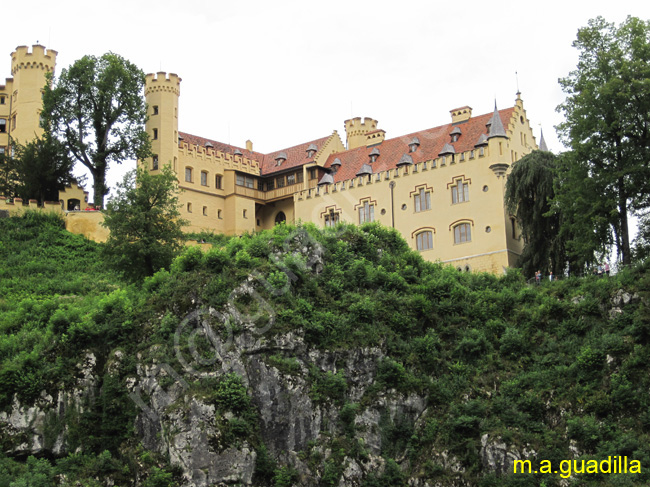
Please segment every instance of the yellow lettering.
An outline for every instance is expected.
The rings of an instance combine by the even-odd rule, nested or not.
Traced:
[[[546,460],[542,460],[540,463],[540,468],[539,472],[541,473],[548,474],[552,473],[551,462],[552,461]]]
[[[586,473],[598,473],[598,462],[595,460],[588,460],[587,462],[587,466]]]
[[[611,473],[611,456],[609,456],[607,460],[602,460],[600,463],[600,473]],[[606,466],[607,470],[604,470]]]
[[[521,473],[531,473],[532,468],[530,460],[515,460],[514,463],[513,469],[513,473],[517,473],[517,466],[519,465],[521,468]],[[527,467],[528,471],[524,471],[525,467]]]
[[[579,462],[578,460],[574,460],[573,463],[573,469],[575,473],[584,473],[585,469],[585,461],[583,460]],[[578,469],[578,465],[580,465],[581,469],[579,471]]]
[[[636,460],[632,460],[630,464],[630,473],[641,473],[641,466],[640,461]]]
[[[567,478],[571,476],[571,461],[569,460],[562,460],[560,463],[560,469],[561,475],[559,475],[563,478]]]

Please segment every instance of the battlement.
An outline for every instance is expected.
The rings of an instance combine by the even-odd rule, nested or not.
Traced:
[[[455,162],[444,162],[442,157],[436,158],[411,165],[393,168],[368,175],[358,176],[328,185],[324,185],[300,191],[294,194],[294,201],[298,201],[322,196],[326,194],[335,193],[348,190],[355,187],[382,184],[388,184],[391,180],[405,177],[416,176],[422,173],[433,170],[437,171],[442,170],[449,166],[454,166],[468,164],[484,159],[484,156],[469,157],[470,151],[462,153],[456,154]],[[461,159],[461,154],[465,156]]]
[[[221,164],[226,169],[233,169],[256,175],[260,175],[260,166],[258,161],[241,156],[228,153],[208,147],[191,144],[182,141],[179,147],[179,153],[185,156],[210,163]]]
[[[366,144],[366,133],[377,131],[378,122],[372,118],[366,117],[361,122],[361,117],[355,117],[344,122],[346,131],[347,145],[347,149],[353,149]]]
[[[26,203],[20,198],[14,198],[13,201],[9,200],[2,196],[0,196],[0,210],[7,210],[12,215],[18,215],[30,210],[47,211],[63,214],[60,202],[50,202],[46,201],[43,206],[39,206],[37,200],[33,199],[28,200]]]
[[[364,117],[364,121],[362,122],[360,117],[355,117],[344,122],[347,135],[351,135],[366,134],[367,132],[376,130],[378,125],[377,121],[373,119],[368,117]]]
[[[12,60],[11,73],[15,76],[16,72],[21,69],[40,69],[49,72],[54,71],[56,61],[57,51],[51,49],[47,50],[44,46],[36,44],[32,46],[30,53],[28,46],[18,46],[11,56]]]
[[[145,95],[155,92],[165,91],[172,92],[178,96],[180,96],[180,84],[182,80],[177,74],[173,73],[158,72],[157,74],[150,73],[145,76]]]

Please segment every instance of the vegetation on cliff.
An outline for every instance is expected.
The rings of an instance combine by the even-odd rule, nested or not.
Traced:
[[[650,380],[647,359],[650,354],[649,278],[643,266],[606,278],[569,279],[530,287],[516,270],[502,277],[477,273],[460,273],[451,267],[426,262],[394,231],[372,223],[359,227],[341,224],[334,229],[278,225],[272,230],[235,238],[221,238],[208,253],[189,247],[171,266],[138,284],[126,284],[103,263],[100,246],[64,231],[56,218],[31,213],[22,218],[0,219],[0,409],[7,413],[57,396],[91,382],[97,395],[82,398],[83,409],[68,408],[67,417],[46,416],[44,444],[36,450],[28,438],[8,429],[6,416],[0,416],[0,486],[105,485],[109,477],[118,485],[168,486],[181,484],[182,470],[162,455],[146,450],[133,424],[144,409],[131,399],[129,384],[144,365],[167,364],[185,380],[187,394],[214,408],[219,435],[211,446],[216,451],[248,445],[257,452],[253,485],[338,485],[348,461],[366,462],[370,453],[359,418],[379,398],[422,398],[426,408],[419,418],[382,413],[375,425],[381,438],[382,465],[361,477],[361,486],[401,486],[411,479],[441,485],[560,485],[560,475],[502,473],[485,460],[483,438],[505,443],[512,452],[558,463],[564,459],[601,459],[620,454],[641,461],[642,474],[583,474],[575,476],[576,485],[645,485],[650,479],[646,469],[650,462]],[[213,355],[209,335],[190,337],[182,328],[187,316],[200,309],[252,319],[262,339],[298,335],[307,349],[299,354],[286,347],[259,348],[261,359],[282,377],[295,377],[308,382],[310,402],[330,411],[336,420],[317,443],[295,452],[301,465],[273,452],[259,425],[264,406],[236,372],[222,374],[210,359]],[[317,351],[343,353],[375,349],[377,358],[361,397],[351,400],[353,379],[343,364],[327,371],[307,358]],[[237,319],[217,319],[210,328],[223,339],[239,336],[245,329]],[[89,356],[95,357],[90,378],[82,370]],[[300,469],[308,468],[314,475],[307,484]],[[57,449],[55,440],[63,434],[67,448]],[[162,386],[171,388],[178,379],[170,375]],[[182,356],[194,357],[195,363],[183,362]]]

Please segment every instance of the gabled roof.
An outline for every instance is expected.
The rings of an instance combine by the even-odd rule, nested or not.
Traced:
[[[414,164],[438,158],[445,145],[450,139],[450,134],[455,126],[460,126],[463,134],[458,141],[450,145],[458,153],[475,149],[475,145],[481,135],[487,136],[486,125],[493,115],[492,113],[475,116],[468,120],[454,125],[448,124],[386,140],[379,144],[381,155],[371,166],[374,173],[396,168],[403,154],[408,152],[410,143],[415,136],[419,139],[420,145],[417,151],[409,153],[413,160]],[[364,164],[368,162],[368,149],[365,145],[354,149],[332,154],[324,165],[328,169],[337,158],[342,162],[334,177],[335,182],[355,178]],[[497,111],[502,124],[508,126],[514,107]]]

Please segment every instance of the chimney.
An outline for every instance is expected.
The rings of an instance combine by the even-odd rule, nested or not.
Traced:
[[[253,150],[253,144],[251,140],[247,140],[246,143],[246,150],[252,152]]]
[[[452,118],[452,124],[468,121],[471,118],[472,108],[468,106],[462,106],[464,107],[457,108],[450,111]]]

